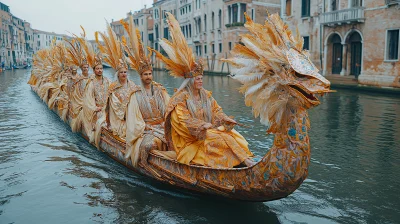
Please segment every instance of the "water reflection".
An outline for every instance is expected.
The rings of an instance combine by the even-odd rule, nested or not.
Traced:
[[[321,106],[310,110],[311,128],[310,135],[312,150],[312,161],[308,178],[296,192],[287,198],[278,201],[262,203],[231,202],[181,191],[137,175],[98,151],[78,135],[71,133],[69,127],[47,108],[26,84],[29,74],[24,70],[0,72],[0,223],[89,223],[93,222],[108,223],[150,222],[165,223],[245,223],[302,223],[399,223],[400,206],[397,189],[400,184],[398,177],[400,154],[399,146],[400,138],[400,99],[392,96],[369,94],[340,90],[336,93],[323,97]],[[209,89],[227,114],[235,116],[238,120],[250,127],[237,127],[248,141],[252,150],[259,155],[264,155],[272,144],[273,136],[265,136],[265,129],[251,114],[251,109],[244,106],[243,98],[237,91],[239,84],[232,79],[206,76],[204,80],[205,88]],[[156,72],[155,79],[164,85],[171,95],[183,80],[172,78],[162,72]],[[138,84],[139,80],[137,75],[131,73],[130,78]],[[113,72],[106,70],[107,76],[113,78]]]

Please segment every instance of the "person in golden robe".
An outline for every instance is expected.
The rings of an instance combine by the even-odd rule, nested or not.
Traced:
[[[124,140],[126,136],[126,114],[127,106],[129,99],[130,95],[135,88],[136,84],[132,81],[128,80],[127,75],[128,70],[126,64],[122,63],[118,69],[117,81],[113,82],[110,86],[109,92],[108,115],[109,128],[113,134],[118,136]]]
[[[135,87],[129,98],[129,102],[127,108],[126,122],[127,126],[126,131],[126,158],[131,160],[134,166],[141,166],[146,169],[148,155],[150,151],[155,150],[166,151],[166,143],[164,135],[164,117],[167,105],[170,98],[165,88],[157,82],[153,81],[151,61],[150,56],[146,56],[145,50],[141,41],[140,33],[135,27],[131,16],[129,22],[121,21],[129,37],[129,42],[125,44],[125,49],[128,55],[129,62],[132,68],[136,70],[140,76],[141,81],[141,85]]]
[[[117,80],[110,84],[108,95],[109,93],[106,112],[107,114],[107,126],[112,133],[122,139],[125,139],[126,131],[126,110],[129,98],[129,97],[135,86],[135,83],[127,79],[128,66],[126,63],[124,51],[121,43],[118,39],[115,33],[108,24],[106,33],[98,32],[95,33],[97,43],[101,52],[104,56],[104,61],[116,70],[116,76]],[[104,44],[100,43],[98,36],[100,35]]]
[[[75,79],[71,79],[68,85],[69,101],[69,113],[70,125],[73,132],[77,132],[81,130],[82,124],[82,110],[84,94],[84,91],[86,87],[89,76],[88,74],[89,66],[87,60],[83,58],[81,65],[82,74],[75,77]]]
[[[89,79],[89,67],[94,64],[95,58],[95,54],[92,45],[86,40],[85,31],[83,27],[81,27],[83,31],[83,36],[79,38],[74,34],[75,38],[71,40],[65,40],[69,45],[67,51],[68,60],[76,66],[79,66],[82,72],[81,74],[70,80],[69,87],[69,123],[73,132],[77,132],[84,131],[83,124],[84,117],[83,108],[85,90]]]
[[[202,85],[203,66],[201,61],[196,62],[191,49],[187,44],[185,38],[182,33],[179,24],[171,13],[167,13],[172,42],[165,39],[160,40],[160,44],[169,56],[169,58],[154,50],[156,57],[163,61],[172,76],[185,78],[184,82],[178,90],[172,97],[169,103],[166,111],[165,132],[166,139],[170,150],[175,150],[177,161],[181,163],[199,165],[215,168],[230,168],[243,164],[251,167],[254,163],[251,159],[254,155],[249,151],[247,141],[236,131],[232,127],[237,123],[222,112],[221,108],[212,96],[212,93],[204,89]]]
[[[83,112],[82,116],[84,131],[90,142],[93,143],[93,141],[98,148],[99,146],[100,136],[102,127],[105,123],[106,119],[106,115],[105,111],[108,98],[108,90],[110,83],[109,79],[103,76],[103,69],[102,60],[100,55],[95,57],[93,66],[94,74],[90,76],[87,84],[85,90],[83,101]]]

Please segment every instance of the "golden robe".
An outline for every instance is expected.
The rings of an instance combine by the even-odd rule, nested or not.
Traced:
[[[181,91],[172,97],[167,110],[165,133],[168,144],[169,150],[175,150],[178,162],[186,164],[202,165],[214,168],[231,168],[238,165],[248,158],[253,156],[248,147],[248,143],[243,136],[233,129],[226,132],[223,126],[219,126],[220,122],[224,120],[225,115],[220,107],[212,96],[211,92],[201,89],[206,92],[207,97],[211,100],[212,124],[214,128],[202,130],[201,128],[205,123],[203,116],[205,112],[203,105],[196,105],[196,114],[192,117],[187,105],[187,101],[190,96],[186,90]]]
[[[130,158],[134,166],[137,166],[138,162],[144,167],[147,162],[147,157],[149,152],[154,149],[159,150],[165,150],[166,148],[164,133],[164,114],[170,98],[165,88],[160,83],[153,82],[153,96],[147,96],[147,93],[143,91],[141,87],[137,86],[130,96],[127,108],[126,125],[127,123],[126,132],[126,158]]]
[[[72,77],[69,81],[67,85],[68,94],[69,98],[69,109],[68,116],[70,125],[73,132],[77,132],[81,130],[82,126],[82,109],[84,97],[84,91],[86,87],[88,79],[89,78],[82,75],[81,75],[73,79]]]
[[[108,117],[108,121],[109,127],[113,134],[118,136],[123,139],[125,139],[126,133],[126,111],[129,98],[136,85],[134,82],[128,80],[125,86],[121,85],[119,81],[112,82],[109,88],[109,95],[107,107]]]
[[[106,120],[106,115],[105,110],[108,97],[108,90],[110,83],[108,79],[104,75],[100,81],[96,79],[96,75],[93,74],[89,79],[86,86],[84,98],[83,103],[83,112],[82,116],[83,126],[83,130],[91,143],[95,142],[95,146],[99,147],[100,136],[101,132],[101,128],[104,124]],[[102,107],[101,111],[96,112],[97,107]]]

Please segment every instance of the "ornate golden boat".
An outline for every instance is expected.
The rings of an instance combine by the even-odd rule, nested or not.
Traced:
[[[233,199],[249,201],[270,201],[286,197],[295,191],[307,177],[310,160],[310,145],[308,131],[310,127],[307,110],[321,103],[314,95],[330,92],[330,82],[318,74],[317,70],[308,57],[308,53],[302,50],[303,45],[301,36],[294,37],[277,15],[271,15],[263,26],[254,24],[246,15],[246,26],[251,32],[253,36],[246,34],[241,38],[244,45],[237,45],[232,52],[233,58],[226,61],[232,64],[236,79],[243,83],[241,90],[245,95],[246,106],[252,106],[256,116],[260,116],[261,122],[269,126],[268,132],[275,134],[274,143],[268,152],[254,165],[250,167],[217,169],[208,167],[182,164],[173,159],[175,151],[168,151],[172,154],[168,156],[159,151],[150,151],[147,160],[147,165],[134,167],[129,158],[125,159],[125,141],[103,128],[101,134],[99,149],[131,170],[161,182],[191,191]],[[38,91],[37,78],[32,75],[30,83],[34,91]],[[53,110],[62,117],[58,110],[58,106],[54,106]],[[266,38],[264,32],[269,32],[270,38]],[[274,55],[274,60],[270,60],[270,55]],[[265,38],[254,38],[264,36]],[[244,47],[248,45],[252,48]]]

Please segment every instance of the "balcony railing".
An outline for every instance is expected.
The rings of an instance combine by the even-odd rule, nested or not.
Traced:
[[[356,7],[358,8],[353,8],[335,11],[331,12],[324,13],[320,16],[322,16],[321,23],[327,25],[339,25],[349,23],[360,22],[364,22],[365,19],[364,14],[364,8],[360,7]]]
[[[389,5],[400,4],[400,0],[386,0],[386,4]]]

